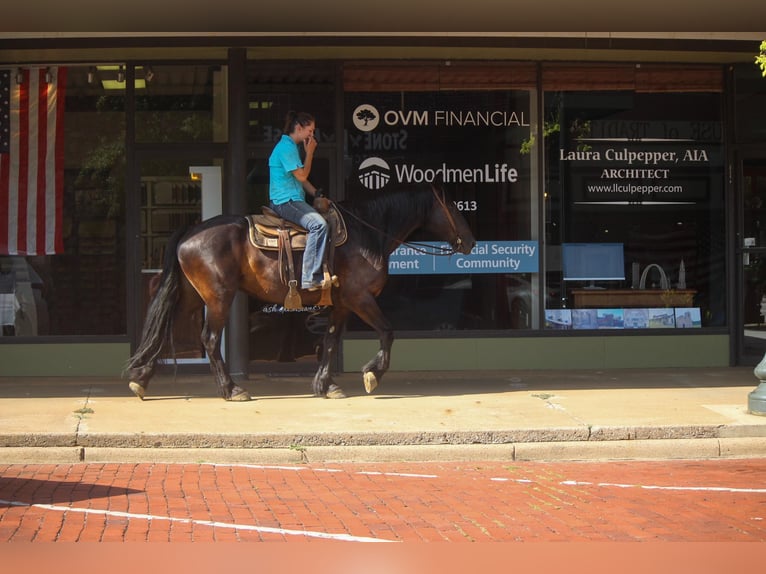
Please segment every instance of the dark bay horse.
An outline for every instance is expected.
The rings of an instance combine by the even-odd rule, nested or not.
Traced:
[[[221,336],[236,292],[240,290],[265,303],[283,303],[288,290],[280,279],[277,252],[259,250],[248,239],[248,221],[242,216],[225,215],[212,218],[185,230],[180,230],[169,240],[159,286],[148,308],[140,344],[125,368],[131,390],[142,400],[163,350],[172,345],[173,318],[189,316],[205,307],[206,313],[201,336],[220,395],[228,401],[250,400],[250,394],[231,379],[221,354]],[[476,242],[467,223],[453,202],[445,197],[444,190],[432,188],[400,190],[378,194],[362,201],[337,204],[345,216],[348,232],[348,241],[335,249],[334,270],[340,285],[332,287],[332,306],[319,366],[313,381],[313,394],[330,398],[342,398],[346,395],[332,379],[330,368],[349,314],[355,313],[379,334],[380,350],[362,369],[365,388],[371,393],[389,367],[393,332],[376,301],[387,280],[389,255],[416,230],[423,229],[451,246],[450,252],[470,253]],[[300,291],[303,305],[316,305],[322,292]],[[296,255],[295,269],[300,269],[300,255]]]

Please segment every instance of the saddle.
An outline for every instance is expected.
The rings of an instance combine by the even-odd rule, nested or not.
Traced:
[[[297,290],[293,257],[293,251],[301,251],[305,250],[308,231],[301,226],[283,219],[268,207],[262,206],[262,214],[253,214],[246,216],[249,228],[248,238],[252,244],[262,250],[278,252],[280,279],[289,288],[284,305],[285,309],[293,310],[303,308],[302,302]],[[337,277],[332,272],[334,251],[335,247],[342,245],[346,242],[348,236],[345,221],[334,203],[325,198],[316,198],[313,206],[328,221],[328,246],[323,264],[326,288],[322,290],[319,306],[332,306],[331,293],[331,285],[338,285]]]

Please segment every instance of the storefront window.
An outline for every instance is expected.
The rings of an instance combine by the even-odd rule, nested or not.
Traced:
[[[389,265],[389,279],[378,301],[396,330],[429,332],[459,330],[490,330],[531,327],[537,282],[538,258],[535,191],[532,173],[536,155],[529,145],[533,113],[534,90],[511,69],[464,65],[457,68],[447,64],[419,68],[353,69],[346,71],[344,170],[346,197],[352,200],[399,188],[426,187],[441,182],[467,219],[479,244],[469,257],[452,257],[450,262],[436,266],[436,272],[426,270],[427,265],[413,265],[420,256],[404,247],[394,252]],[[351,320],[349,330],[367,329],[361,322]],[[412,240],[427,241],[436,239],[417,233]],[[531,77],[525,68],[523,79]]]
[[[93,74],[89,67],[62,68],[35,68],[18,71],[9,84],[10,90],[21,90],[26,105],[41,106],[45,96],[47,104],[59,105],[57,116],[49,115],[44,121],[47,131],[27,121],[35,113],[15,103],[10,105],[19,120],[17,134],[3,158],[5,175],[2,197],[18,216],[12,226],[0,225],[2,248],[0,252],[0,306],[3,334],[18,337],[57,335],[121,335],[126,333],[125,256],[125,91],[107,89]],[[56,146],[43,153],[43,138]],[[18,177],[25,172],[35,177]]]
[[[136,97],[135,130],[137,143],[225,142],[227,138],[227,67],[220,65],[143,65],[135,67]]]
[[[321,147],[336,143],[335,125],[336,115],[336,64],[331,62],[303,61],[253,61],[248,68],[249,141],[252,145],[264,145],[269,151],[281,136],[288,111],[307,112],[315,117],[317,126],[315,135]]]
[[[736,133],[735,137],[739,143],[762,142],[766,141],[766,79],[754,64],[734,67],[736,103],[737,109]]]
[[[544,95],[545,143],[545,204],[546,288],[553,294],[546,303],[546,329],[587,329],[696,328],[726,325],[725,266],[724,157],[721,115],[722,102],[713,80],[708,91],[683,91],[683,73],[672,81],[680,83],[670,89],[650,75],[647,80],[654,89],[640,84],[640,77],[629,70],[624,79],[633,89],[546,90]],[[602,85],[621,81],[620,76],[611,75]],[[578,79],[571,75],[567,81],[576,84]]]

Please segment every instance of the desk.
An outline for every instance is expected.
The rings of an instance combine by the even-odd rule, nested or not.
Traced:
[[[618,290],[602,289],[573,289],[574,308],[651,308],[674,307],[692,307],[696,290],[680,290],[626,289]]]

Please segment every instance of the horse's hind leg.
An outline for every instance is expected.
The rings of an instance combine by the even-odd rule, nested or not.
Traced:
[[[210,366],[218,387],[220,396],[229,401],[250,401],[251,397],[247,391],[234,383],[223,360],[221,352],[221,336],[234,294],[233,293],[221,300],[209,303],[207,307],[207,312],[203,327],[201,338],[210,362]]]

